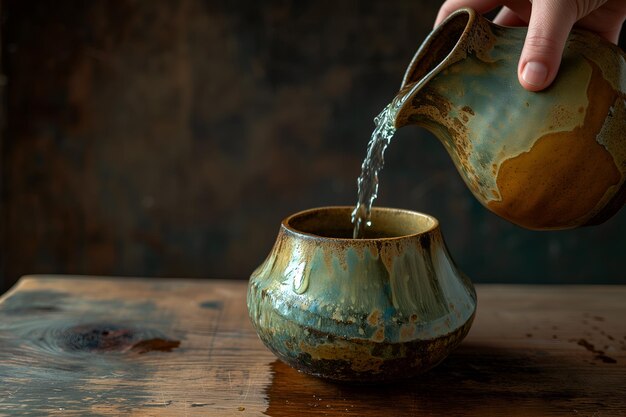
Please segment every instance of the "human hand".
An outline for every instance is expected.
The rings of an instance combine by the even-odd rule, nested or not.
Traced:
[[[499,6],[504,6],[493,22],[505,26],[528,26],[528,32],[518,65],[518,78],[521,85],[529,91],[539,91],[549,86],[556,77],[567,38],[574,25],[594,32],[613,43],[617,43],[622,25],[626,18],[626,0],[446,0],[440,8],[436,21],[435,26],[442,22],[446,17],[456,10],[463,7],[471,7],[479,13],[485,13]]]

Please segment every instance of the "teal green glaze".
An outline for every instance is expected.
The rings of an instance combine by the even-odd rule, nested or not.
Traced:
[[[502,27],[490,22],[470,9],[463,9],[454,13],[425,40],[408,68],[396,101],[403,104],[396,115],[396,127],[414,123],[430,129],[445,146],[465,182],[479,201],[497,214],[522,226],[533,229],[563,229],[604,221],[621,208],[626,200],[626,142],[622,139],[626,126],[626,57],[619,48],[588,32],[574,30],[567,42],[558,76],[549,88],[539,93],[526,91],[518,82],[517,68],[527,29]]]
[[[469,330],[476,306],[476,299],[472,284],[456,267],[450,258],[434,218],[414,212],[378,208],[373,211],[374,233],[397,237],[358,240],[324,237],[343,229],[342,235],[351,233],[350,206],[309,210],[292,216],[283,221],[276,243],[267,259],[251,276],[247,300],[250,317],[262,341],[284,361],[306,372],[335,379],[350,380],[386,380],[410,376],[434,366],[456,346]]]

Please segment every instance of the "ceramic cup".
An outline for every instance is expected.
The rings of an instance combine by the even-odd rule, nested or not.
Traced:
[[[296,369],[316,376],[345,381],[370,382],[408,378],[431,368],[444,359],[461,341],[469,330],[476,310],[476,296],[472,283],[454,264],[444,243],[437,220],[429,215],[400,209],[374,208],[372,212],[372,227],[368,228],[365,239],[352,239],[351,207],[325,207],[306,210],[283,219],[276,242],[269,256],[250,278],[247,299],[250,318],[261,340],[282,360]]]

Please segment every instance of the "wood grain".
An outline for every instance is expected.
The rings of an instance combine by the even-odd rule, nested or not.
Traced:
[[[626,286],[536,286],[478,285],[479,307],[475,324],[463,345],[438,367],[417,379],[386,386],[355,386],[330,383],[298,373],[280,362],[260,343],[249,323],[245,306],[245,282],[47,276],[25,278],[0,300],[0,415],[116,415],[305,416],[310,415],[341,416],[439,416],[625,416],[626,408]]]

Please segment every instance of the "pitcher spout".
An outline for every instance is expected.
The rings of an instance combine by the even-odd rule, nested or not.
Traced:
[[[429,35],[414,56],[406,71],[399,91],[394,100],[396,110],[395,127],[399,128],[411,124],[416,124],[427,128],[440,137],[445,111],[449,106],[439,90],[430,85],[431,81],[455,63],[463,60],[471,50],[476,50],[477,43],[482,48],[485,41],[481,39],[479,43],[475,42],[476,32],[484,34],[489,28],[478,28],[482,22],[477,18],[477,14],[473,9],[466,8],[458,10],[452,14]]]

